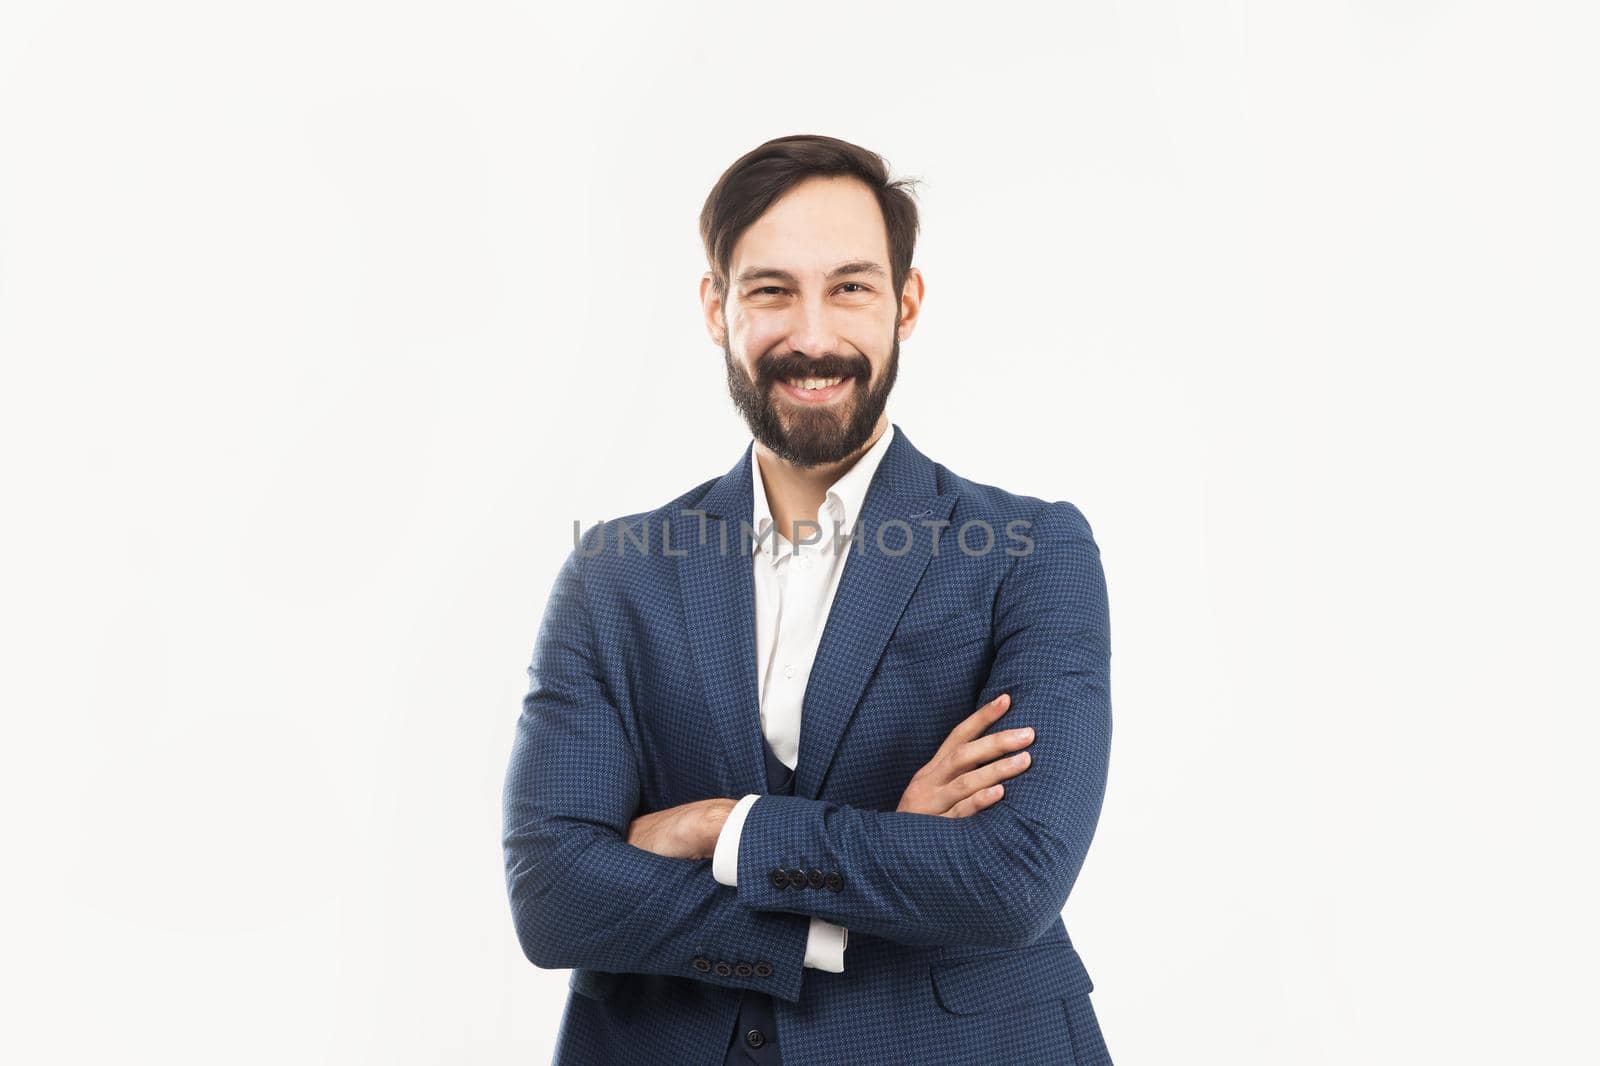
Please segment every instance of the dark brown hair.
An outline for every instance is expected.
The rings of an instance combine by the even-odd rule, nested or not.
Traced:
[[[886,227],[894,301],[898,303],[910,267],[919,227],[917,207],[912,194],[917,178],[890,180],[886,163],[880,155],[845,141],[821,135],[791,135],[770,140],[740,157],[722,174],[706,200],[700,216],[700,231],[712,275],[713,291],[719,296],[726,295],[732,251],[740,235],[792,186],[811,177],[849,176],[863,181],[876,196]]]

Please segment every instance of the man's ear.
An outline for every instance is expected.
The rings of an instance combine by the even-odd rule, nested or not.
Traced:
[[[713,275],[708,271],[701,276],[699,287],[699,294],[706,326],[709,335],[718,348],[723,346],[726,332],[724,302],[723,297],[716,294],[713,290]]]
[[[910,337],[916,325],[925,294],[925,280],[920,270],[914,266],[909,269],[902,290],[900,304],[900,320],[897,329],[897,338],[902,341]]]

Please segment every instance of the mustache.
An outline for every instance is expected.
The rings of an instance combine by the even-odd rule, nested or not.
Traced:
[[[852,359],[830,356],[811,358],[803,356],[773,356],[762,360],[757,367],[757,383],[764,386],[780,380],[796,377],[812,377],[867,378],[870,373],[870,365],[865,358]]]

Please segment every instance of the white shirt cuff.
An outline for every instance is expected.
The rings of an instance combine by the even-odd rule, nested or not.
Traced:
[[[806,951],[803,966],[816,968],[831,972],[842,972],[844,968],[844,952],[847,941],[848,931],[842,927],[813,916],[809,925]]]
[[[719,833],[714,850],[712,870],[714,878],[717,882],[730,887],[737,887],[739,840],[745,818],[751,806],[760,798],[760,794],[747,794],[738,801],[732,809]]]

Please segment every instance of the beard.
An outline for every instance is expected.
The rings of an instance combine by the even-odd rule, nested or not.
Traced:
[[[733,355],[725,333],[723,342],[729,392],[755,439],[784,461],[803,468],[838,462],[855,453],[868,441],[882,414],[897,375],[899,351],[898,320],[890,355],[878,383],[870,382],[871,366],[864,357],[825,356],[812,358],[794,353],[764,358],[757,363],[755,381],[749,377]],[[776,399],[777,382],[795,376],[842,377],[851,395],[833,404],[803,405]]]

